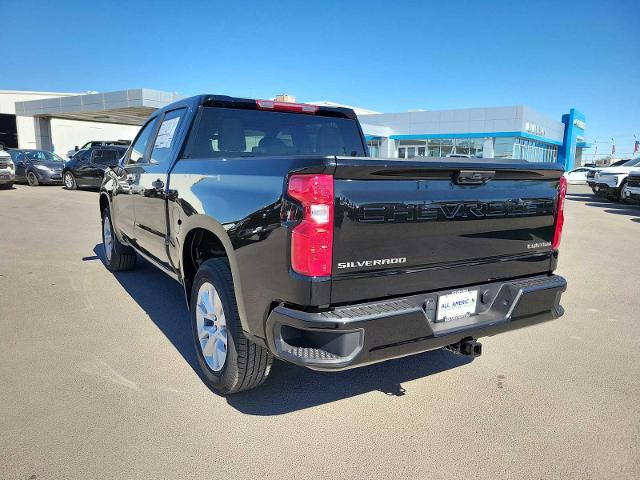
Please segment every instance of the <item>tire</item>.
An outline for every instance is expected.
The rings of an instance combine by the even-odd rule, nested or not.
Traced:
[[[104,261],[108,269],[112,271],[122,271],[131,270],[135,267],[136,261],[136,253],[132,248],[121,243],[118,239],[113,229],[109,209],[105,208],[102,215],[102,237],[105,256]]]
[[[68,190],[76,190],[77,188],[77,183],[75,178],[72,172],[68,171],[64,173],[63,177],[63,181],[64,187]]]
[[[624,194],[626,190],[626,187],[627,183],[625,179],[620,186],[618,190],[617,200],[621,203],[626,203],[627,199]]]
[[[33,172],[31,171],[27,173],[27,182],[29,186],[37,186],[39,185],[39,181],[36,174]]]
[[[2,184],[0,185],[0,189],[12,189],[13,187],[13,183],[5,183],[7,184]]]
[[[243,334],[236,303],[233,282],[228,262],[225,258],[213,258],[202,263],[195,276],[190,301],[190,309],[192,330],[197,359],[203,381],[215,392],[222,395],[227,395],[255,388],[262,384],[269,375],[273,358],[267,349],[252,342]]]

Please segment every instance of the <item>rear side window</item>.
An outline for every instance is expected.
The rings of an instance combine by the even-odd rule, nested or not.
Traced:
[[[209,107],[204,109],[196,131],[192,134],[186,156],[193,158],[275,156],[281,155],[366,156],[356,121],[352,119],[258,110],[218,108]]]
[[[118,161],[124,154],[126,150],[122,149],[100,149],[95,152],[94,162],[97,163],[109,166],[113,166],[117,165]]]
[[[153,145],[153,149],[151,155],[151,163],[167,166],[170,162],[172,152],[175,147],[176,139],[176,135],[179,130],[179,126],[183,117],[186,112],[186,108],[182,108],[166,113],[159,128]]]

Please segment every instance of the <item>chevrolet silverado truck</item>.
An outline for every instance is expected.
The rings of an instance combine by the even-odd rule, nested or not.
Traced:
[[[201,95],[179,101],[152,113],[118,165],[106,170],[99,199],[106,266],[113,271],[133,269],[139,255],[181,284],[184,290],[201,377],[216,393],[229,394],[259,386],[269,374],[273,358],[317,370],[341,370],[441,348],[472,357],[482,353],[478,339],[554,319],[564,314],[559,300],[567,282],[554,274],[564,217],[563,208],[566,184],[560,164],[473,158],[371,159],[356,115],[349,109],[212,95]]]

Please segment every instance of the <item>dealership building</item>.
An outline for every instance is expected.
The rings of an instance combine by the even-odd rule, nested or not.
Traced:
[[[516,106],[391,113],[380,113],[360,108],[354,108],[361,122],[372,156],[407,159],[425,157],[446,157],[465,155],[476,157],[510,159],[522,159],[534,162],[561,162],[567,170],[581,164],[582,151],[590,146],[585,142],[585,115],[573,108],[558,121],[526,106]],[[84,94],[39,92],[0,91],[0,140],[6,147],[39,148],[53,150],[60,155],[90,140],[133,139],[139,127],[152,111],[180,98],[177,94],[148,89],[132,89],[105,93],[92,92]],[[325,105],[340,105],[327,101],[313,103]]]

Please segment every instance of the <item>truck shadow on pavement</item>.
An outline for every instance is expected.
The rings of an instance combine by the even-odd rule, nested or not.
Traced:
[[[263,386],[253,390],[227,397],[227,403],[242,413],[261,416],[279,415],[328,403],[374,391],[393,397],[403,396],[407,393],[403,384],[410,381],[471,363],[471,358],[457,356],[441,349],[342,372],[316,372],[290,364],[274,361],[271,374]],[[142,308],[195,372],[199,374],[191,332],[190,320],[181,286],[138,256],[136,270],[129,272],[114,272],[114,276],[126,291]],[[82,260],[104,260],[103,246],[99,244],[94,247],[95,257],[86,257]]]

